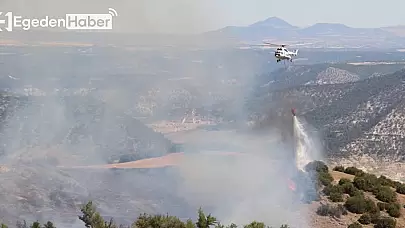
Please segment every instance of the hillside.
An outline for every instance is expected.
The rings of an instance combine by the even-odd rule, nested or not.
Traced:
[[[131,176],[123,174],[119,175],[109,172],[65,172],[58,169],[56,165],[78,165],[105,164],[114,160],[123,159],[123,155],[131,160],[165,155],[171,151],[172,143],[161,134],[153,131],[138,120],[91,96],[73,96],[57,99],[51,96],[43,97],[29,97],[1,92],[2,99],[1,146],[2,153],[0,157],[2,184],[0,198],[3,203],[0,208],[2,221],[10,222],[28,216],[27,219],[33,219],[54,218],[63,223],[72,221],[72,214],[76,213],[78,204],[94,197],[98,198],[101,209],[106,213],[112,213],[137,208],[133,213],[144,211],[154,212],[169,208],[181,202],[167,190],[170,186],[163,174],[142,174]],[[152,202],[158,203],[159,197],[167,197],[166,201],[154,207]],[[133,202],[128,199],[135,199],[135,192],[137,197],[141,197],[138,202]],[[130,177],[132,184],[128,183],[121,187]],[[145,191],[149,187],[157,190],[151,191]],[[152,184],[149,176],[155,176]],[[165,189],[160,193],[158,189]],[[169,209],[175,212],[175,208]]]
[[[392,73],[405,68],[405,64],[386,64],[366,65],[346,63],[319,63],[321,64],[303,65],[294,65],[279,69],[272,72],[260,75],[256,77],[256,81],[257,85],[265,90],[279,90],[291,87],[294,87],[302,85],[311,85],[334,84],[347,83],[362,80],[371,77],[376,77],[387,74]]]
[[[313,68],[309,67],[302,73],[291,72],[278,81],[279,86],[261,88],[261,92],[256,93],[256,98],[251,101],[251,109],[258,113],[270,113],[283,111],[288,106],[297,108],[300,116],[320,130],[325,141],[329,157],[346,157],[356,155],[368,155],[392,161],[403,161],[405,157],[403,150],[403,130],[400,124],[403,118],[404,106],[403,101],[405,94],[405,71],[401,70],[384,76],[366,78],[366,74],[357,77],[365,80],[352,80],[356,82],[329,84],[323,84],[301,85],[312,79],[323,70],[315,67],[314,73],[310,73]],[[341,76],[353,75],[346,72]]]
[[[300,215],[299,222],[294,220],[281,221],[281,228],[309,227],[318,228],[334,227],[338,228],[365,227],[375,227],[400,228],[405,226],[405,220],[403,216],[405,212],[403,206],[405,202],[405,184],[394,181],[386,177],[369,174],[357,168],[337,166],[332,170],[323,163],[315,161],[306,166],[306,175],[313,176],[316,180],[316,198],[309,202],[303,203],[298,207],[284,200],[279,206],[283,208],[294,207],[290,213],[293,214],[297,209]],[[143,213],[139,215],[120,213],[106,215],[102,197],[96,201],[80,204],[81,212],[64,212],[65,216],[77,214],[79,219],[75,223],[75,227],[84,227],[84,223],[91,224],[112,218],[116,228],[120,224],[131,225],[140,228],[156,227],[158,224],[163,227],[200,228],[209,227],[206,222],[217,227],[223,227],[228,224],[222,218],[210,213],[206,215],[201,207],[196,216],[191,215],[187,218],[177,216],[173,211],[162,216],[165,213]],[[58,217],[52,217],[52,211],[45,211],[42,217],[31,217],[36,211],[32,211],[21,217],[27,220],[29,224],[38,219],[41,224],[50,221],[58,227],[62,224]],[[255,220],[248,224],[244,225],[245,228],[264,228],[266,223],[260,220]],[[294,187],[289,190],[294,195],[293,200],[300,202],[298,194],[309,194],[303,189]],[[284,189],[282,182],[275,185],[273,189]],[[51,194],[54,199],[61,199],[57,192]],[[99,217],[91,212],[92,210],[103,217]],[[272,212],[272,216],[283,212]],[[273,221],[278,219],[273,217]],[[240,226],[232,225],[236,228]]]

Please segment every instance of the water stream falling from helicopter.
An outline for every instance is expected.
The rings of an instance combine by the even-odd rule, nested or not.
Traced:
[[[305,171],[304,168],[307,164],[315,160],[311,155],[311,150],[315,149],[315,145],[306,131],[303,124],[299,119],[297,116],[293,115],[293,119],[294,137],[296,146],[295,151],[295,160],[297,168],[302,171]]]

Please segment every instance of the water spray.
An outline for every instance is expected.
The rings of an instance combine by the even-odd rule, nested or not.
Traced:
[[[295,152],[294,150],[296,167],[300,170],[304,172],[306,172],[305,171],[304,167],[309,163],[315,160],[311,158],[311,153],[310,149],[314,147],[313,143],[314,144],[305,130],[304,126],[296,115],[296,111],[295,109],[291,109],[293,122],[293,132],[295,144]]]

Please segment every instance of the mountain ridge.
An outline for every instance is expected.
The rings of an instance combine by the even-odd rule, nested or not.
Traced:
[[[402,47],[405,43],[405,27],[403,26],[372,28],[358,28],[352,27],[339,23],[317,23],[307,27],[301,27],[295,26],[278,17],[271,17],[246,26],[229,26],[215,30],[209,31],[202,34],[204,35],[226,37],[240,40],[242,42],[259,42],[266,39],[285,40],[297,40],[304,39],[312,43],[323,43],[324,46],[333,45],[367,46]]]

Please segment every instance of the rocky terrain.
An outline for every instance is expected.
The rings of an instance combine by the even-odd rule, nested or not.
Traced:
[[[269,82],[257,90],[254,98],[250,104],[252,109],[259,108],[259,113],[288,112],[286,106],[298,108],[299,115],[319,130],[329,157],[337,163],[354,164],[362,168],[373,167],[374,172],[382,172],[400,179],[405,177],[399,175],[404,166],[394,161],[403,162],[405,157],[404,151],[404,132],[402,126],[404,107],[403,101],[405,94],[405,70],[400,70],[402,66],[391,68],[395,72],[391,73],[384,67],[373,69],[380,69],[380,77],[375,77],[369,72],[354,68],[342,67],[334,69],[328,66],[317,65],[283,70],[278,71],[282,73],[264,76]],[[327,78],[336,80],[317,83],[320,76],[326,75],[325,71],[329,73]]]

